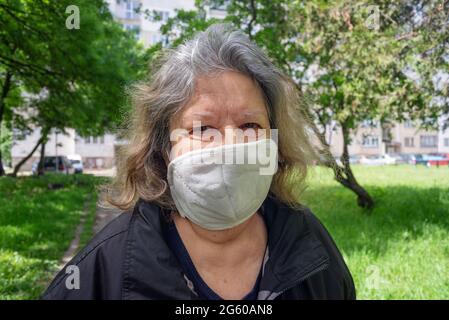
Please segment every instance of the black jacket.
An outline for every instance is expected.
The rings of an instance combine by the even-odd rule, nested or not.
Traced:
[[[167,225],[166,218],[167,212],[156,205],[140,199],[131,212],[124,212],[96,235],[67,265],[77,265],[79,272],[80,289],[67,289],[66,279],[72,272],[66,273],[66,266],[61,270],[43,295],[42,299],[199,299],[190,288],[180,265],[164,239],[164,229]],[[325,228],[307,207],[294,211],[269,194],[261,207],[268,232],[268,258],[264,262],[258,299],[355,299],[355,289],[352,277],[337,247]]]

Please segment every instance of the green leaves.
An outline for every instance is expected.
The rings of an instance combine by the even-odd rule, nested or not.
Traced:
[[[27,97],[24,101],[9,99],[10,91],[5,99],[7,109],[14,114],[25,105],[33,116],[28,119],[28,126],[44,126],[61,128],[68,127],[75,128],[79,133],[96,134],[114,128],[119,119],[119,109],[124,100],[124,87],[137,78],[144,67],[143,50],[129,34],[123,30],[121,26],[113,20],[106,3],[100,0],[62,0],[56,1],[0,0],[0,67],[0,85],[7,71],[13,73],[14,87]],[[65,9],[70,5],[77,5],[80,11],[80,29],[67,29],[65,23],[68,16]]]

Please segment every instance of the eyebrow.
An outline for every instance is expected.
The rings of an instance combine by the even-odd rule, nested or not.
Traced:
[[[209,120],[215,118],[216,116],[213,112],[207,111],[194,111],[186,117],[182,119],[181,125],[190,127],[193,124],[190,122],[194,121],[203,120]]]
[[[216,114],[215,112],[205,111],[197,110],[199,111],[195,111],[188,115],[188,119],[184,119],[184,121],[183,122],[193,118],[193,120],[200,118],[203,119],[212,119],[218,116]],[[267,114],[264,111],[260,110],[250,111],[252,110],[244,110],[238,114],[239,119],[255,116],[264,118]]]
[[[241,121],[247,119],[255,119],[255,121],[263,121],[264,118],[269,116],[268,115],[268,114],[261,110],[257,110],[255,111],[244,111],[241,113],[240,113],[238,117]]]
[[[197,120],[203,121],[201,120],[207,121],[216,119],[219,116],[213,112],[205,111],[194,111],[185,118],[183,119],[183,123],[193,121],[199,121]]]

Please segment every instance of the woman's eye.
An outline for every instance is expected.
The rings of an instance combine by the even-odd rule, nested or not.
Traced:
[[[207,130],[211,128],[210,126],[200,126],[202,127],[197,127],[190,129],[189,134],[191,134],[191,135],[200,132],[198,133],[202,133]]]
[[[246,123],[242,126],[244,130],[245,129],[259,129],[262,127],[259,124],[255,123]]]

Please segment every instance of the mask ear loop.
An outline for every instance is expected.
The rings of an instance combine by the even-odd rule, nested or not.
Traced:
[[[278,154],[278,165],[280,166],[284,166],[285,162],[285,159],[279,155],[279,152]]]
[[[163,214],[164,216],[167,220],[169,222],[173,221],[173,214],[177,211],[176,206],[172,206],[174,207],[164,208],[163,210]],[[168,164],[172,161],[170,159],[171,147],[169,152],[168,148],[161,152],[162,154],[162,156],[166,163],[167,168],[168,168]],[[167,184],[167,188],[169,188],[168,185],[168,183],[169,182],[165,181]]]
[[[171,161],[170,157],[171,149],[169,152],[166,148],[165,150],[165,154],[163,154],[163,157],[166,162],[167,167],[168,165]]]

